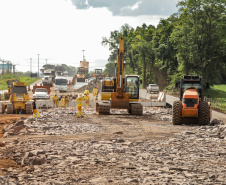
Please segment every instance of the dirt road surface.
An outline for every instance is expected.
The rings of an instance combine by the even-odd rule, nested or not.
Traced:
[[[84,118],[76,118],[77,108],[62,108],[52,109],[41,114],[41,118],[35,119],[31,117],[22,120],[6,128],[3,136],[0,140],[1,146],[0,155],[0,159],[7,159],[9,163],[0,169],[0,184],[115,184],[223,184],[226,179],[225,171],[226,129],[223,124],[212,126],[197,126],[191,125],[173,126],[171,122],[171,109],[145,107],[143,116],[130,115],[124,110],[111,110],[111,115],[95,115],[95,107],[88,107],[84,109]]]
[[[171,122],[172,118],[172,109],[168,108],[144,107],[143,116],[129,115],[126,110],[111,110],[111,115],[97,115],[95,112],[95,107],[84,107],[84,118],[77,118],[77,107],[65,108],[57,108],[41,112],[41,118],[34,118],[28,115],[6,115],[0,114],[0,129],[4,127],[0,132],[2,138],[0,138],[0,184],[95,184],[215,184],[224,184],[226,181],[225,159],[226,143],[226,127],[222,121],[218,121],[215,125],[211,126],[185,125],[177,126],[173,126]],[[214,118],[225,121],[224,115],[219,115],[214,113]],[[176,98],[167,95],[167,102],[171,104]],[[141,90],[142,96],[147,96],[145,90]],[[84,92],[84,88],[79,90],[74,93],[80,93]]]
[[[31,115],[20,115],[22,114],[12,115],[0,114],[0,139],[3,136],[2,131],[4,127],[5,126],[9,124],[14,124],[22,117],[28,117]],[[7,169],[11,167],[18,167],[17,163],[13,160],[5,158],[6,157],[2,158],[0,156],[0,169],[3,169],[7,168]],[[3,170],[3,171],[0,170],[0,175],[4,174],[8,173],[7,172]],[[5,143],[0,142],[0,148],[5,146]]]

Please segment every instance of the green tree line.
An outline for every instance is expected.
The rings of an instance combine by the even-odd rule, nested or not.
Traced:
[[[165,19],[161,19],[157,27],[144,24],[135,28],[132,27],[127,24],[123,25],[120,30],[111,31],[109,38],[103,37],[101,45],[108,46],[111,53],[109,57],[109,62],[106,66],[105,72],[113,75],[114,71],[114,63],[117,59],[117,50],[120,37],[123,37],[125,41],[125,48],[126,74],[138,74],[143,82],[143,88],[145,88],[148,83],[158,83],[163,90],[166,86],[173,88],[181,75],[200,75],[210,84],[218,84],[226,82],[226,0],[184,0],[177,3],[178,12]]]

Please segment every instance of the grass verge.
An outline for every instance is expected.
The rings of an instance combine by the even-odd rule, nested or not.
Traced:
[[[211,103],[211,107],[216,110],[226,113],[226,84],[223,84],[219,85],[215,85],[211,86],[211,88],[204,92],[204,94],[205,100]]]
[[[5,75],[1,75],[0,78],[0,90],[7,90],[8,87],[7,82],[8,79],[17,79],[21,82],[26,82],[27,85],[29,85],[37,81],[38,79],[39,81],[39,79],[27,77],[27,76],[18,77],[17,75],[11,74],[3,74]]]

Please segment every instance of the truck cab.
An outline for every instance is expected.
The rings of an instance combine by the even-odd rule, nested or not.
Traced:
[[[60,76],[61,77],[56,77],[55,82],[55,91],[64,92],[68,91],[67,90],[67,83],[68,81],[66,77]]]

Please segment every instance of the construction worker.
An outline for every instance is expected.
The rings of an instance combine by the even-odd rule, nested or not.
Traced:
[[[89,106],[89,101],[90,97],[89,94],[89,90],[85,90],[84,95],[85,102],[85,106],[89,107],[87,106]]]
[[[87,86],[85,90],[86,92],[87,90],[88,94],[89,96],[89,91]]]
[[[69,98],[66,93],[64,100],[65,100],[65,107],[68,107],[69,99]]]
[[[83,98],[82,94],[79,94],[76,100],[77,104],[78,111],[77,118],[85,117],[83,116],[82,107],[82,102],[84,98]]]
[[[40,115],[37,109],[36,108],[36,100],[35,98],[33,104],[32,102],[33,110],[33,116],[35,119],[36,115],[39,117],[40,117]]]
[[[93,100],[97,100],[98,89],[96,87],[94,88],[93,89],[93,93],[92,91],[93,95]]]
[[[59,103],[59,99],[56,93],[55,94],[53,98],[53,101],[55,105],[55,108],[58,107]]]
[[[134,95],[135,88],[136,86],[135,81],[134,83],[132,78],[131,81],[128,85],[129,87],[129,94]]]
[[[63,96],[61,96],[59,104],[60,107],[65,107],[65,101]]]
[[[97,87],[97,93],[96,100],[98,100],[98,96],[99,90],[98,92],[99,86],[98,84]]]

